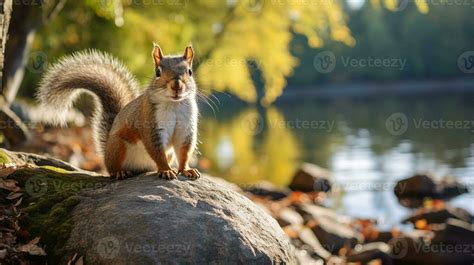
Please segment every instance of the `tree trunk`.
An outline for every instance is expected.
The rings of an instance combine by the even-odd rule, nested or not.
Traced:
[[[42,22],[42,6],[40,1],[30,0],[32,1],[24,1],[14,5],[9,31],[9,38],[6,44],[5,55],[5,64],[3,70],[3,78],[2,83],[3,91],[7,104],[11,104],[15,99],[22,81],[23,79],[25,66],[27,62],[27,56],[36,31],[38,27]]]
[[[8,30],[10,22],[12,7],[12,0],[0,0],[0,83],[2,83],[3,78],[4,54],[8,32]],[[3,90],[3,85],[2,87],[2,92]]]
[[[42,25],[46,23],[53,17],[57,15],[64,6],[66,0],[29,0],[15,1],[14,5],[11,0],[0,0],[1,5],[1,36],[0,71],[1,94],[0,101],[0,132],[6,137],[6,144],[13,147],[23,144],[28,138],[28,132],[27,128],[14,112],[9,109],[9,107],[16,97],[24,75],[25,67],[27,63],[31,44],[33,41],[36,30]],[[5,146],[4,142],[0,144]]]
[[[4,92],[2,84],[0,103],[0,131],[6,139],[8,145],[19,145],[27,140],[27,130],[19,118],[8,108],[8,104],[5,100],[3,92]],[[5,51],[12,11],[12,0],[0,0],[0,70],[0,83],[3,83],[4,78],[3,73],[5,62]]]

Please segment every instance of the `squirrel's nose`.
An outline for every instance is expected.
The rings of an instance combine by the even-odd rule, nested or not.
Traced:
[[[172,82],[171,87],[171,89],[177,91],[181,90],[183,89],[183,85],[181,81],[177,79],[176,79]]]

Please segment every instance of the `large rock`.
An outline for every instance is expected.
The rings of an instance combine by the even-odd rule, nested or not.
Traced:
[[[414,225],[416,225],[418,221],[423,221],[427,224],[441,224],[446,222],[450,218],[461,220],[465,222],[471,223],[474,219],[469,212],[461,208],[456,208],[449,206],[444,207],[446,208],[440,209],[423,209],[420,211],[403,220],[402,223],[411,223]]]
[[[295,191],[310,192],[327,192],[331,190],[331,183],[330,179],[332,174],[327,170],[316,165],[308,163],[303,163],[297,171],[294,176],[291,183],[289,184],[289,188]]]
[[[210,177],[203,177],[195,182],[182,179],[171,181],[160,180],[154,175],[146,175],[119,182],[101,189],[85,193],[73,213],[74,226],[70,236],[62,252],[64,256],[63,262],[76,253],[83,256],[87,264],[270,264],[291,264],[295,262],[289,242],[275,220],[244,196],[225,187]]]
[[[422,207],[424,199],[434,199],[447,200],[468,192],[468,190],[466,186],[456,181],[455,177],[445,177],[437,179],[430,175],[419,174],[412,177],[398,181],[394,189],[394,192],[400,203],[404,206],[412,208]]]

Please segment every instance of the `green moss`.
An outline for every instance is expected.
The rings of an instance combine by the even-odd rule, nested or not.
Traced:
[[[0,163],[3,164],[7,163],[9,162],[9,158],[8,158],[7,154],[0,149]]]
[[[40,168],[49,170],[54,171],[58,173],[64,173],[62,174],[70,173],[71,173],[71,172],[64,169],[52,166],[40,166]]]
[[[93,177],[77,174],[63,174],[62,170],[58,170],[48,167],[43,167],[39,169],[22,169],[15,172],[12,177],[18,181],[20,186],[24,192],[24,199],[21,206],[22,216],[20,220],[20,226],[27,229],[32,237],[41,236],[40,244],[46,246],[47,258],[48,263],[55,264],[59,263],[60,256],[60,251],[69,237],[74,224],[71,214],[74,208],[80,201],[79,192],[84,189],[99,188],[111,182],[108,178]]]

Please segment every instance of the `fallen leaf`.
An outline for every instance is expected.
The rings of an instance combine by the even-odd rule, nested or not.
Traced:
[[[36,237],[29,242],[27,243],[30,244],[34,244],[35,245],[39,243],[40,239],[40,237]]]
[[[4,178],[9,176],[16,171],[16,168],[12,167],[8,167],[0,169],[0,178]]]
[[[45,256],[46,254],[46,252],[40,247],[36,245],[39,243],[40,238],[38,237],[36,237],[25,245],[20,246],[19,249],[20,252],[25,252],[31,255],[40,256]]]
[[[24,194],[20,193],[17,193],[11,192],[7,197],[8,200],[13,200],[18,198],[22,196]]]
[[[4,189],[9,191],[16,192],[20,191],[20,189],[17,185],[17,181],[16,181],[12,179],[0,179],[0,188]]]

